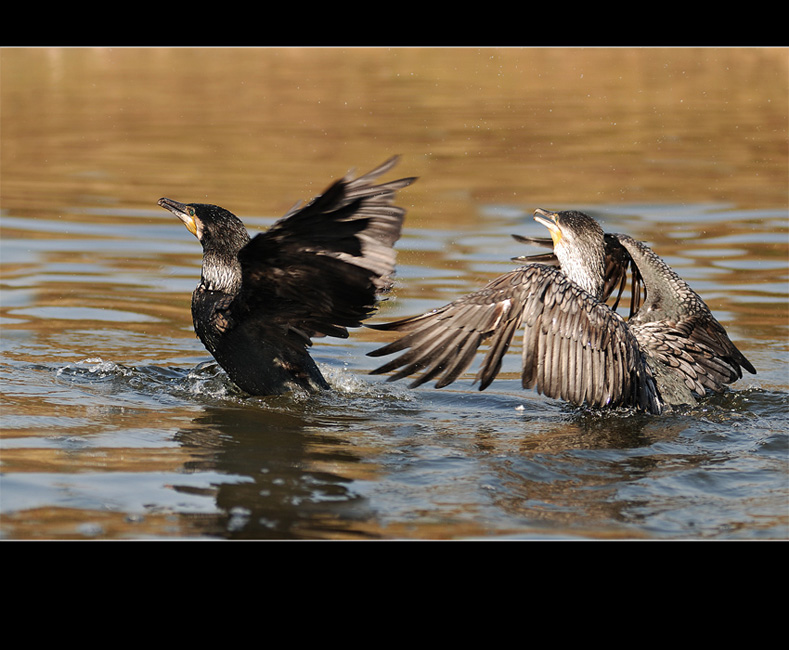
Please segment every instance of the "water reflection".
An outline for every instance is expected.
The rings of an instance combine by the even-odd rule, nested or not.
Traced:
[[[344,538],[367,537],[366,533],[354,524],[368,519],[362,502],[350,487],[354,479],[342,475],[341,470],[353,467],[360,459],[338,440],[324,437],[309,420],[296,413],[285,413],[269,408],[262,412],[253,406],[230,408],[210,407],[194,420],[188,429],[180,432],[175,438],[183,447],[200,450],[200,460],[188,463],[184,469],[188,472],[211,472],[227,477],[200,491],[215,501],[219,513],[209,525],[202,517],[204,532],[233,538],[276,539]],[[176,491],[192,491],[192,487],[175,485]]]

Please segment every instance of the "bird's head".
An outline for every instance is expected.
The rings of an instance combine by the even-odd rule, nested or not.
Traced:
[[[238,253],[249,241],[249,236],[242,222],[233,214],[227,210],[215,205],[194,203],[186,204],[162,197],[157,203],[178,217],[201,244],[203,249],[202,282],[207,289],[230,292],[237,288],[240,282],[241,272]]]
[[[599,297],[604,285],[605,263],[605,245],[604,232],[598,223],[591,217],[579,211],[571,211],[552,212],[537,208],[534,214],[534,219],[548,228],[554,244],[554,251],[563,271],[570,279],[593,295]]]
[[[240,249],[250,240],[244,224],[234,214],[219,206],[208,204],[192,203],[186,204],[166,198],[161,198],[157,203],[178,217],[202,245],[204,250],[219,249],[237,254]]]

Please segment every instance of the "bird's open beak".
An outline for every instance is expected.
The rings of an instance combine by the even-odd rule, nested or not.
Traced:
[[[159,205],[172,213],[180,219],[191,233],[199,239],[198,230],[198,225],[193,215],[188,205],[166,198],[161,198],[158,202]]]
[[[558,223],[558,213],[552,212],[537,208],[534,213],[534,220],[542,224],[547,227],[555,246],[560,244],[562,237],[562,233]]]

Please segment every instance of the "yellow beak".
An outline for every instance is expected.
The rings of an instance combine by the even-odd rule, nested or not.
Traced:
[[[172,213],[181,220],[189,231],[192,234],[199,239],[197,223],[194,217],[190,213],[191,211],[188,205],[166,198],[161,198],[158,202],[158,204]]]
[[[562,239],[562,233],[558,223],[558,213],[552,212],[537,208],[534,213],[534,220],[542,224],[548,228],[555,247],[559,245]]]

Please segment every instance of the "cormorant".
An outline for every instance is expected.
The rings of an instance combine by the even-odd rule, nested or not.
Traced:
[[[468,368],[483,341],[489,348],[475,379],[483,391],[500,371],[503,357],[517,329],[523,325],[522,386],[577,405],[633,407],[641,411],[660,413],[666,404],[691,404],[708,389],[716,392],[742,376],[742,368],[753,374],[757,371],[732,342],[701,298],[652,249],[627,235],[606,233],[592,217],[577,211],[550,212],[538,208],[533,218],[548,228],[552,239],[512,236],[520,241],[553,247],[553,252],[514,259],[528,263],[491,281],[485,288],[422,315],[368,327],[405,333],[400,339],[367,354],[376,357],[408,350],[370,374],[398,371],[387,379],[396,380],[425,370],[410,386],[415,387],[435,378],[439,388],[451,383]],[[616,312],[630,266],[632,278],[630,315],[627,322]],[[605,302],[618,287],[616,302],[611,308]]]
[[[396,191],[411,184],[416,178],[406,178],[378,185],[373,182],[394,167],[399,157],[393,157],[372,171],[353,180],[350,172],[302,208],[298,204],[266,231],[251,239],[241,220],[227,210],[215,205],[193,203],[185,204],[163,197],[158,204],[176,215],[203,246],[201,282],[193,292],[191,309],[196,334],[233,382],[244,391],[253,395],[281,394],[298,387],[311,391],[330,388],[307,350],[313,337],[329,336],[347,338],[349,327],[356,327],[375,310],[379,296],[389,290],[395,265],[394,243],[399,239],[406,209],[393,205]]]

